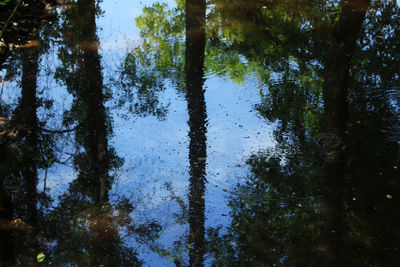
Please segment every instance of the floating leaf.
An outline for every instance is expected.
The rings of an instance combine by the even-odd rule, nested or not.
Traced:
[[[37,262],[40,263],[44,261],[45,259],[45,254],[41,252],[41,254],[40,252],[37,256]]]

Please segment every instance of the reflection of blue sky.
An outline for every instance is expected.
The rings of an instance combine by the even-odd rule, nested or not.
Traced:
[[[189,173],[188,164],[188,116],[185,99],[170,87],[162,95],[162,103],[169,104],[169,111],[165,120],[161,121],[153,117],[138,118],[133,115],[127,117],[127,109],[112,109],[114,135],[110,143],[115,147],[117,154],[125,160],[123,168],[117,172],[112,194],[114,199],[121,195],[127,196],[137,208],[132,216],[138,224],[150,219],[156,219],[164,228],[159,242],[166,246],[172,246],[173,241],[179,239],[188,229],[187,224],[181,225],[174,222],[173,213],[181,213],[180,208],[172,198],[174,194],[187,202]],[[206,203],[206,227],[214,227],[221,224],[226,226],[229,222],[229,210],[227,203],[229,194],[235,190],[235,185],[249,173],[244,162],[251,154],[274,145],[272,135],[272,125],[257,117],[257,112],[253,110],[253,106],[260,101],[259,85],[254,75],[247,76],[245,84],[238,85],[228,79],[209,75],[205,84],[208,121],[207,144],[207,183],[205,199]],[[136,44],[140,43],[139,30],[135,25],[135,18],[141,14],[143,7],[151,5],[154,1],[113,0],[103,1],[101,5],[104,15],[98,18],[97,25],[102,29],[99,33],[105,82],[114,75],[116,69],[122,61],[126,52]],[[58,63],[56,49],[51,49],[41,60],[41,72],[38,82],[40,91],[44,92],[43,97],[54,100],[54,117],[46,117],[45,112],[39,111],[39,117],[47,122],[49,128],[58,129],[62,128],[60,121],[63,111],[70,107],[71,97],[62,86],[58,85],[52,76]],[[72,167],[58,164],[48,170],[46,183],[53,197],[68,189],[68,184],[75,176]],[[21,91],[17,82],[5,82],[1,98],[6,103],[16,103]],[[139,254],[146,262],[145,266],[165,266],[169,264],[158,255],[131,241],[140,247]],[[41,182],[38,189],[43,189],[43,180],[45,173],[41,172]],[[166,189],[165,183],[171,183],[173,192]],[[175,2],[170,0],[166,1],[171,8]],[[0,74],[3,78],[5,74],[3,70]],[[66,151],[72,148],[65,147]]]
[[[117,110],[113,113],[114,125],[114,135],[112,142],[120,156],[125,159],[124,169],[120,173],[113,189],[115,195],[122,194],[141,203],[133,216],[135,220],[154,218],[163,225],[164,229],[159,242],[168,247],[173,245],[173,241],[179,239],[188,229],[187,225],[176,225],[172,214],[182,212],[174,199],[170,199],[174,193],[187,203],[189,173],[188,164],[188,117],[186,100],[172,88],[168,88],[162,95],[162,103],[170,104],[168,115],[164,121],[160,121],[153,117],[140,118],[136,117],[122,118],[126,111]],[[207,144],[207,184],[205,197],[206,203],[206,227],[229,223],[227,198],[239,180],[247,175],[247,168],[243,166],[245,161],[252,153],[272,145],[271,129],[264,121],[259,119],[252,106],[259,102],[259,86],[254,76],[249,76],[244,85],[235,84],[227,78],[220,78],[210,75],[205,84],[208,121]],[[105,14],[99,21],[99,26],[103,29],[99,34],[102,44],[104,66],[117,66],[128,49],[139,42],[139,30],[135,27],[134,18],[141,14],[142,7],[151,5],[153,1],[133,2],[126,0],[119,0],[102,3]],[[160,265],[159,256],[146,251],[143,255],[147,265]],[[171,183],[173,193],[165,188],[165,183]],[[105,72],[113,73],[110,69]]]
[[[188,128],[187,123],[188,117],[185,100],[179,96],[170,88],[164,93],[163,98],[170,101],[169,114],[165,121],[159,121],[153,117],[121,119],[118,111],[114,113],[114,131],[115,135],[112,142],[117,149],[119,155],[125,159],[124,171],[116,182],[114,189],[120,194],[124,194],[132,199],[138,199],[142,195],[142,199],[137,201],[142,203],[137,212],[141,214],[145,213],[147,218],[153,218],[161,221],[165,228],[164,235],[168,244],[175,238],[172,231],[177,231],[177,227],[172,220],[173,212],[181,211],[171,198],[171,192],[165,189],[165,183],[171,183],[174,193],[179,196],[187,202],[187,189],[189,177],[188,160]],[[255,112],[252,112],[252,106],[258,101],[259,97],[254,76],[249,78],[248,85],[237,85],[228,80],[214,77],[206,81],[206,97],[208,116],[207,151],[207,179],[206,204],[207,226],[226,225],[229,211],[226,198],[238,181],[246,175],[247,168],[243,168],[244,161],[254,152],[272,145],[270,130],[266,124],[258,119]]]
[[[159,242],[167,247],[173,245],[173,241],[182,237],[188,230],[188,223],[177,224],[173,215],[181,213],[181,209],[173,198],[173,194],[182,199],[188,205],[187,195],[189,179],[187,105],[185,98],[177,93],[174,88],[168,87],[161,95],[162,103],[170,105],[166,119],[162,121],[150,116],[144,118],[136,117],[124,109],[111,108],[114,134],[110,144],[115,147],[117,154],[125,160],[124,167],[115,174],[117,178],[112,189],[112,198],[116,199],[121,195],[128,197],[137,208],[132,216],[136,223],[143,223],[147,220],[156,219],[164,228]],[[227,198],[240,180],[249,174],[244,161],[253,153],[273,145],[271,130],[271,126],[258,117],[252,106],[260,101],[259,85],[255,76],[249,75],[243,85],[235,84],[230,79],[209,75],[205,83],[208,122],[207,143],[207,182],[205,199],[206,203],[206,227],[214,227],[221,224],[226,226],[229,222]],[[104,79],[104,83],[108,85],[109,78],[115,76],[115,70],[121,63],[128,50],[139,43],[139,31],[135,26],[135,17],[140,15],[143,7],[150,5],[155,1],[106,0],[101,5],[104,15],[98,19],[97,24],[101,29],[98,34],[100,39]],[[71,97],[64,86],[60,86],[54,79],[54,71],[60,63],[57,58],[57,49],[53,48],[41,60],[41,73],[38,82],[40,88],[48,99],[54,99],[54,117],[47,118],[44,112],[39,112],[40,119],[47,121],[47,127],[54,129],[62,129],[61,120],[63,112],[71,106]],[[68,185],[76,176],[70,162],[66,165],[57,164],[48,170],[46,184],[54,198],[68,189]],[[139,254],[146,262],[145,266],[167,266],[169,262],[132,240],[132,246],[139,248]],[[9,83],[4,89],[2,99],[9,103],[15,103],[20,91],[17,83]],[[41,171],[39,189],[42,190],[45,172]],[[74,149],[66,143],[64,152]],[[165,187],[166,182],[171,184],[172,192]],[[174,1],[170,0],[169,5],[174,5]],[[112,99],[108,106],[113,106]]]
[[[142,14],[142,7],[150,6],[157,1],[151,0],[134,1],[128,0],[114,0],[112,1],[102,1],[101,6],[102,10],[105,11],[105,15],[97,20],[99,26],[103,29],[99,35],[103,43],[104,42],[114,42],[116,41],[121,42],[128,40],[135,41],[139,39],[139,30],[135,24],[135,18]],[[174,0],[164,0],[159,2],[167,3],[169,7],[174,7],[176,5]]]

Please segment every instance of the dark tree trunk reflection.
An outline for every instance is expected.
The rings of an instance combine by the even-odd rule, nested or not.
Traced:
[[[12,200],[10,192],[4,187],[3,181],[1,178],[0,183],[0,262],[4,264],[4,266],[12,266],[15,262],[15,254],[13,233],[12,229],[13,209]]]
[[[325,185],[323,191],[323,201],[322,214],[324,222],[324,226],[322,252],[322,258],[325,266],[340,266],[342,261],[341,252],[344,219],[343,204],[344,177],[345,165],[345,153],[344,138],[348,109],[347,97],[349,72],[352,56],[369,3],[369,0],[354,0],[350,1],[342,1],[342,11],[339,20],[334,27],[333,34],[327,56],[327,60],[325,68],[325,80],[323,89],[324,105],[324,116],[323,120],[324,128],[324,133],[322,136],[322,141],[324,156],[324,171]]]
[[[91,0],[81,0],[77,3],[82,23],[81,27],[82,41],[80,45],[83,53],[79,62],[81,70],[81,81],[83,101],[86,108],[85,112],[86,116],[82,122],[82,128],[87,130],[83,137],[87,155],[90,163],[90,182],[95,189],[94,198],[96,202],[108,202],[108,191],[110,184],[108,174],[109,169],[108,156],[108,145],[106,127],[106,117],[105,110],[100,58],[98,51],[98,42],[96,34],[95,7],[95,1]]]
[[[204,196],[205,192],[206,152],[206,107],[203,87],[204,81],[203,77],[204,71],[205,33],[205,10],[206,4],[204,0],[186,0],[186,41],[185,64],[185,77],[186,83],[189,118],[189,136],[190,140],[189,149],[190,173],[189,204],[190,243],[191,245],[189,253],[190,259],[190,266],[203,266],[204,254],[205,215],[204,217],[205,203]]]
[[[25,147],[23,157],[22,175],[25,183],[27,214],[28,220],[31,226],[36,229],[38,226],[37,195],[38,173],[37,175],[39,157],[38,140],[37,100],[36,93],[37,89],[38,59],[39,56],[38,51],[28,49],[24,51],[23,58],[22,89],[21,101],[18,108],[16,121],[20,124],[22,128],[20,132],[25,140],[24,145]]]
[[[22,234],[25,238],[24,242],[17,246],[28,250],[29,261],[34,261],[39,249],[39,242],[37,236],[39,229],[38,193],[37,191],[38,179],[38,172],[40,155],[39,148],[39,123],[37,115],[37,79],[39,67],[39,51],[35,48],[22,49],[22,68],[21,97],[18,105],[15,111],[11,126],[15,132],[15,140],[20,147],[17,158],[17,163],[14,176],[13,181],[17,182],[16,178],[20,176],[20,187],[16,200],[18,212],[14,216],[16,217],[14,223],[10,225],[13,228],[20,220],[28,226],[22,228]],[[10,172],[10,177],[13,177]]]
[[[92,198],[94,205],[94,213],[91,220],[90,229],[93,233],[93,238],[89,245],[89,249],[92,260],[91,263],[97,265],[111,266],[118,256],[114,250],[114,245],[118,239],[118,233],[110,213],[109,196],[109,191],[111,184],[109,173],[110,165],[109,150],[107,136],[107,119],[106,110],[104,104],[105,101],[100,58],[98,51],[98,40],[96,32],[96,19],[95,17],[96,9],[94,0],[80,0],[78,3],[78,11],[80,19],[80,46],[81,54],[78,58],[79,70],[79,80],[82,109],[84,116],[80,122],[77,134],[82,141],[82,145],[85,150],[83,157],[86,166],[80,165],[80,177],[84,179],[83,183],[89,185],[89,197]]]
[[[48,23],[52,23],[55,18],[50,6],[56,2],[50,1],[28,1],[20,6],[12,19],[12,23],[4,33],[4,42],[8,47],[3,44],[0,62],[3,66],[4,56],[11,56],[9,61],[4,64],[7,68],[7,72],[14,68],[21,71],[21,96],[10,121],[8,118],[11,114],[11,109],[7,111],[0,108],[0,116],[5,118],[5,126],[4,139],[0,140],[1,150],[0,157],[2,162],[0,177],[0,220],[6,220],[6,232],[0,237],[1,251],[0,266],[16,266],[17,261],[22,262],[22,265],[28,265],[37,261],[36,257],[43,247],[45,237],[38,232],[43,231],[43,219],[41,211],[38,206],[42,199],[37,189],[38,183],[38,170],[45,165],[51,164],[50,160],[44,163],[44,159],[52,156],[51,150],[41,130],[37,112],[40,105],[37,92],[39,68],[39,59],[41,52],[40,43],[46,43],[46,33],[42,32]],[[2,11],[3,21],[5,14],[7,19],[11,12],[6,10],[13,6],[11,2]],[[16,49],[10,48],[18,44],[23,47]],[[45,155],[40,154],[46,146]]]

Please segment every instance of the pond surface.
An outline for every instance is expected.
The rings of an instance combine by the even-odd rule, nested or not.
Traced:
[[[0,241],[0,266],[386,266],[400,266],[400,75],[400,7],[396,1],[338,0],[200,0],[136,1],[122,0],[0,1]]]

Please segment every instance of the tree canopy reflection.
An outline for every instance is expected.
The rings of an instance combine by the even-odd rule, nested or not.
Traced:
[[[397,191],[399,186],[394,186],[398,147],[396,130],[398,95],[392,91],[398,89],[398,64],[393,64],[399,56],[395,49],[398,38],[398,26],[395,18],[400,13],[395,1],[372,1],[367,17],[351,18],[363,27],[359,35],[357,29],[348,35],[351,39],[346,45],[351,61],[343,65],[346,83],[340,84],[343,89],[330,89],[325,85],[325,91],[342,90],[342,105],[329,94],[322,98],[324,83],[330,86],[329,77],[336,79],[327,59],[340,57],[338,49],[329,50],[334,25],[346,11],[346,6],[341,10],[337,1],[324,2],[302,1],[300,10],[297,2],[289,1],[210,1],[206,25],[207,33],[204,71],[229,76],[240,83],[248,73],[256,73],[263,85],[260,91],[262,102],[256,108],[265,119],[279,122],[275,131],[276,149],[255,154],[247,161],[252,171],[246,185],[239,185],[231,200],[232,222],[227,235],[220,237],[216,229],[208,229],[209,247],[217,265],[269,265],[319,266],[321,259],[328,265],[340,262],[361,267],[371,261],[380,266],[397,263],[393,256],[397,249],[391,235],[398,232],[397,228],[386,229],[375,219],[376,211],[384,209],[385,218],[395,211],[395,202],[387,191]],[[160,3],[146,9],[137,20],[146,44],[155,54],[155,65],[167,73],[178,66],[181,48],[177,48],[183,32],[179,18],[185,12],[179,0],[176,8],[168,10],[166,5]],[[325,164],[338,145],[326,135],[335,134],[335,129],[339,129],[341,155],[341,161],[331,161],[331,168]],[[369,1],[348,1],[353,10],[366,10]],[[334,118],[328,116],[329,112],[349,114],[338,118],[339,128]],[[393,242],[380,243],[382,235]],[[340,231],[332,228],[336,224],[342,224]],[[378,165],[376,155],[383,156]],[[384,165],[388,172],[379,171]],[[367,208],[365,203],[376,203]],[[372,168],[361,169],[366,164]],[[331,195],[339,190],[343,193]],[[330,218],[324,211],[329,210]],[[335,234],[326,236],[329,231]],[[381,235],[375,232],[378,228]]]
[[[399,204],[399,72],[400,9],[396,1],[336,0],[264,1],[216,0],[177,0],[174,9],[161,2],[145,8],[135,22],[141,31],[142,42],[127,53],[113,83],[104,83],[96,17],[103,12],[95,0],[66,1],[56,23],[38,20],[26,25],[31,33],[23,36],[23,28],[13,25],[5,36],[6,50],[1,50],[0,65],[7,68],[7,76],[19,80],[20,97],[14,105],[0,104],[0,261],[6,265],[37,262],[37,255],[46,255],[46,264],[89,266],[137,266],[143,263],[136,247],[125,237],[144,236],[154,251],[171,258],[177,266],[384,266],[398,266],[400,223],[397,211]],[[121,105],[128,105],[134,115],[166,118],[169,109],[160,96],[170,86],[187,101],[188,121],[188,210],[183,200],[175,196],[183,210],[181,223],[188,226],[185,234],[177,244],[180,256],[155,243],[160,226],[155,222],[137,223],[132,216],[137,204],[125,198],[113,199],[111,195],[115,173],[124,164],[110,140],[114,130],[108,101],[113,98]],[[230,77],[234,82],[244,83],[248,75],[257,76],[257,85],[249,89],[260,93],[260,103],[254,107],[258,116],[274,126],[275,147],[259,150],[247,159],[248,176],[229,195],[230,218],[229,225],[206,227],[207,173],[207,114],[204,82],[208,76]],[[63,124],[65,130],[49,130],[38,110],[50,113],[51,102],[42,98],[38,82],[41,58],[51,41],[51,36],[60,38],[56,46],[60,64],[55,77],[72,96],[72,105],[64,114]],[[51,202],[46,192],[38,189],[39,173],[60,161],[57,153],[67,140],[58,137],[66,132],[71,139],[72,163],[76,176],[58,200]],[[43,2],[27,1],[42,12]],[[29,11],[25,8],[16,22],[25,25],[21,18]],[[12,44],[21,46],[12,51]],[[5,10],[13,8],[8,3]]]

